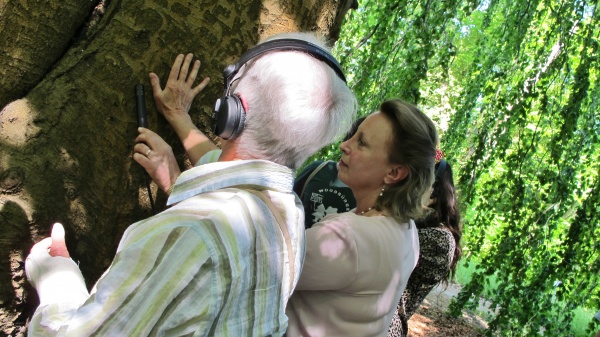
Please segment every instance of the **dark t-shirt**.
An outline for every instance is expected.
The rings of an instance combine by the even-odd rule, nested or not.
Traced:
[[[315,161],[307,166],[304,170],[297,175],[294,184],[294,192],[301,198],[305,213],[305,227],[309,228],[328,214],[333,214],[347,212],[356,207],[356,202],[351,189],[338,179],[337,163],[333,161]],[[314,175],[311,177],[312,172],[319,168]],[[319,167],[322,163],[324,166]]]

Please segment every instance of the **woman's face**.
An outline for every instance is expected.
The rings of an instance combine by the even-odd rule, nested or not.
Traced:
[[[397,164],[391,164],[388,159],[388,150],[392,140],[392,124],[386,116],[378,112],[367,117],[358,130],[350,139],[342,143],[340,147],[343,153],[339,165],[339,179],[355,191],[368,190],[370,189],[378,191],[383,187],[384,183],[390,183],[385,180],[391,170],[398,166]]]

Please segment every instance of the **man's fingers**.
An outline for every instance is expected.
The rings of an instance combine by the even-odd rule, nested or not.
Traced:
[[[198,93],[199,93],[207,86],[210,81],[210,79],[211,78],[207,77],[203,79],[203,80],[199,85],[192,89],[192,94],[194,98]]]
[[[193,58],[193,54],[190,53],[186,55],[180,70],[179,74],[179,78],[182,82],[186,82],[188,74],[189,66]]]
[[[149,159],[143,155],[139,153],[134,153],[133,157],[134,161],[135,161],[141,166],[148,172],[149,166],[150,168],[149,164],[151,163]]]
[[[137,143],[145,143],[147,140],[147,133],[143,132],[142,127],[138,128],[138,132],[140,132],[136,138],[135,141]],[[138,144],[134,145],[134,150],[136,145],[137,147],[137,145]]]
[[[159,77],[154,73],[150,73],[149,76],[152,89],[153,93],[153,95],[155,98],[159,96],[161,94],[162,90],[160,83]]]
[[[51,238],[52,242],[49,252],[50,256],[55,256],[70,257],[69,253],[66,246],[65,237],[65,232],[63,226],[59,223],[55,223],[52,230],[51,234]]]
[[[168,82],[175,81],[177,81],[180,72],[182,61],[183,63],[184,56],[183,54],[179,54],[176,58],[174,62],[169,75]]]
[[[137,153],[142,155],[147,156],[146,153],[150,154],[149,153],[153,150],[147,144],[143,143],[136,143],[138,144],[134,145],[134,153]]]
[[[192,85],[196,78],[200,68],[200,62],[199,60],[195,60],[193,66],[191,72],[190,72],[186,82],[188,83],[191,88]]]
[[[138,130],[139,133],[135,140],[136,143],[145,143],[149,145],[153,142],[156,137],[161,137],[153,131],[152,130],[141,127],[139,127]]]
[[[64,242],[65,231],[63,226],[59,223],[55,223],[53,226],[51,233],[51,237],[53,240],[54,241],[60,241],[62,240]]]

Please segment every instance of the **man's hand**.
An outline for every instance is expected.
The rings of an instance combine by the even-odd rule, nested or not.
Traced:
[[[200,62],[196,60],[191,70],[189,69],[194,55],[188,54],[184,57],[182,53],[176,58],[172,67],[164,91],[160,85],[160,80],[154,72],[149,74],[156,106],[160,113],[163,114],[173,129],[177,134],[190,160],[194,164],[207,152],[217,148],[207,136],[194,125],[188,113],[194,98],[205,88],[209,81],[208,77],[195,87],[193,85],[200,67]],[[160,177],[153,173],[156,167],[144,166],[144,158],[139,158],[135,160],[145,168],[159,186],[171,185],[174,181],[167,183],[165,177]],[[147,150],[142,145],[139,154],[144,155]],[[179,169],[177,174],[175,177],[179,175]]]
[[[164,90],[161,89],[159,77],[154,73],[149,74],[156,106],[159,112],[164,115],[168,121],[175,129],[179,119],[189,119],[188,113],[194,98],[206,87],[210,80],[208,77],[204,78],[200,84],[195,87],[193,85],[200,68],[200,61],[196,59],[190,72],[188,73],[190,64],[193,58],[193,54],[189,53],[184,57],[183,53],[178,55],[172,67]]]
[[[63,226],[59,223],[55,223],[52,229],[50,238],[46,238],[34,245],[31,249],[30,254],[34,254],[42,252],[47,252],[52,257],[59,256],[69,258],[70,256],[66,246],[65,239],[65,232]]]
[[[31,248],[30,253],[26,260],[25,269],[27,278],[34,288],[40,292],[40,286],[48,276],[60,271],[62,265],[67,260],[72,262],[65,243],[65,231],[61,223],[54,223],[51,233],[51,237],[46,238],[36,244]],[[55,257],[64,258],[66,259],[55,259]]]
[[[65,234],[64,227],[59,223],[55,223],[52,229],[51,234],[52,245],[50,246],[49,253],[52,256],[60,256],[68,258],[71,257],[67,249],[65,239]]]
[[[169,194],[169,190],[181,172],[171,148],[159,135],[148,129],[139,127],[138,130],[140,133],[136,139],[137,144],[133,147],[135,152],[133,156],[134,160],[143,167],[160,189]]]
[[[27,279],[37,291],[40,299],[40,305],[59,303],[83,303],[89,295],[84,282],[83,277],[76,263],[71,259],[65,243],[65,232],[63,226],[59,223],[55,223],[52,229],[51,238],[46,238],[33,246],[25,262],[25,268]]]

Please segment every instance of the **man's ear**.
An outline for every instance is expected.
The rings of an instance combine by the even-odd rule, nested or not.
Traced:
[[[239,92],[235,94],[239,97],[239,98],[245,113],[248,113],[248,105],[247,101],[244,96],[240,93]]]
[[[388,185],[397,183],[405,179],[408,175],[409,170],[406,166],[398,164],[396,164],[390,169],[384,178],[384,183]]]

